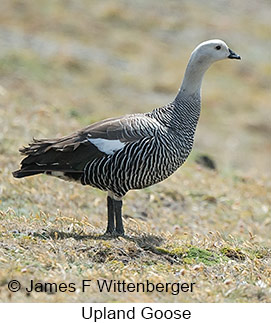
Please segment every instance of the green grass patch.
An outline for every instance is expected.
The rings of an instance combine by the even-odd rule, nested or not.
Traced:
[[[157,247],[156,249],[163,254],[182,259],[183,262],[187,264],[195,264],[202,263],[206,265],[213,265],[219,263],[223,260],[227,260],[227,258],[220,255],[213,251],[199,248],[195,247],[189,247],[185,246],[173,247],[167,246],[169,247]]]
[[[185,255],[184,258],[184,262],[189,263],[202,263],[206,265],[213,265],[218,263],[221,262],[222,258],[222,257],[216,254],[216,253],[212,251],[199,248],[195,247],[191,247]]]

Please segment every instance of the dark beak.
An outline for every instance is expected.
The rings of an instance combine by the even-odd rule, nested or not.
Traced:
[[[241,57],[235,53],[230,49],[229,50],[230,54],[229,54],[228,58],[233,59],[239,59],[240,61]]]

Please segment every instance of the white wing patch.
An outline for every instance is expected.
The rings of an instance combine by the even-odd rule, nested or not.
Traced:
[[[97,147],[100,151],[105,153],[109,155],[110,154],[112,154],[117,151],[121,149],[125,146],[125,143],[124,143],[119,140],[111,140],[99,138],[88,138],[88,142],[89,141]]]

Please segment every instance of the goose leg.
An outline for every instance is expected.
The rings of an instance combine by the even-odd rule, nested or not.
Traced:
[[[122,200],[113,200],[114,208],[114,212],[116,224],[116,231],[117,235],[124,235],[124,231],[122,219]]]
[[[115,236],[124,235],[124,231],[122,219],[122,200],[114,196],[113,192],[108,192],[107,203],[108,213],[108,217],[107,228],[105,234],[108,235]]]
[[[111,234],[111,235],[115,232],[114,215],[114,201],[109,195],[107,198],[108,220],[107,227],[105,234]]]

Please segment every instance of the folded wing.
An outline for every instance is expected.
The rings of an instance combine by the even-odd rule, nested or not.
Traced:
[[[21,162],[21,169],[14,172],[13,175],[18,178],[43,173],[60,177],[79,180],[82,175],[85,165],[92,160],[101,158],[112,154],[121,149],[128,143],[136,141],[148,136],[153,136],[155,129],[158,125],[154,120],[138,113],[134,115],[129,115],[119,118],[113,118],[104,120],[93,124],[79,131],[67,136],[56,139],[35,139],[27,147],[23,147],[20,151],[25,157]]]

